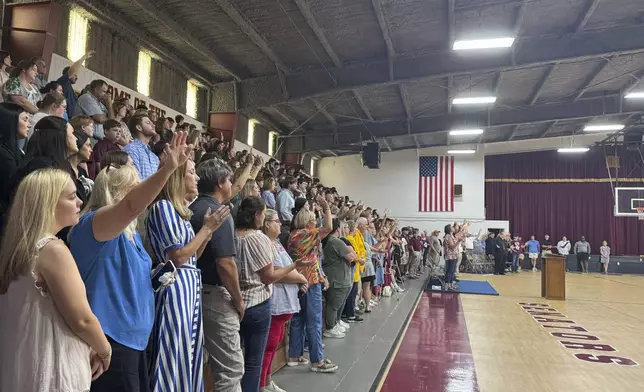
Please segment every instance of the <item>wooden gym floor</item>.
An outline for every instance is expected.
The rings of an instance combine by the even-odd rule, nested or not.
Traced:
[[[623,392],[644,390],[644,350],[644,276],[567,273],[567,301],[551,301],[540,298],[540,272],[524,272],[503,276],[462,274],[461,279],[488,280],[501,295],[497,296],[424,293],[386,374],[378,389],[382,391],[465,391],[499,392],[600,391]]]

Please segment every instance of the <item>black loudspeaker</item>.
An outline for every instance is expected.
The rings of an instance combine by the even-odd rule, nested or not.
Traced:
[[[362,161],[363,165],[371,169],[379,169],[380,159],[380,148],[378,142],[370,142],[363,148],[362,155]]]
[[[644,126],[638,125],[639,126],[632,127],[625,132],[624,137],[624,142],[626,146],[628,151],[637,151],[642,143],[644,136]]]

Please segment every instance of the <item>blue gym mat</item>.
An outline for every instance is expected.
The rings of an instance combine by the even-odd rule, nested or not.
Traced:
[[[499,294],[488,281],[461,280],[461,281],[457,283],[459,287],[457,290],[451,291],[433,290],[430,284],[427,286],[426,291],[442,292],[446,292],[468,294],[491,295],[499,296]]]

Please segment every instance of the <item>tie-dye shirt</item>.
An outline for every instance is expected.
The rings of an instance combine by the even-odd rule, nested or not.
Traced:
[[[323,281],[320,269],[320,255],[319,253],[321,241],[329,234],[331,230],[326,228],[318,228],[310,229],[306,228],[304,229],[296,230],[291,233],[288,243],[288,251],[294,261],[305,259],[312,261],[309,266],[302,268],[298,268],[298,271],[306,277],[309,285],[317,284]]]

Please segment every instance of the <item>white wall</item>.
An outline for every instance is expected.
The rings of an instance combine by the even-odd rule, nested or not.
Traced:
[[[455,184],[463,184],[463,198],[455,201],[455,212],[426,213],[418,211],[418,155],[416,149],[390,152],[382,152],[380,169],[369,169],[362,166],[359,155],[325,158],[319,161],[318,173],[323,184],[336,187],[341,195],[347,195],[357,202],[361,200],[367,205],[378,209],[381,214],[385,208],[390,210],[390,216],[398,218],[403,226],[410,225],[426,230],[441,229],[447,224],[456,221],[468,220],[473,222],[471,232],[489,228],[508,228],[507,222],[486,222],[484,202],[484,154],[477,154],[466,156],[455,156]],[[417,151],[421,156],[444,155],[445,149],[428,148]]]

